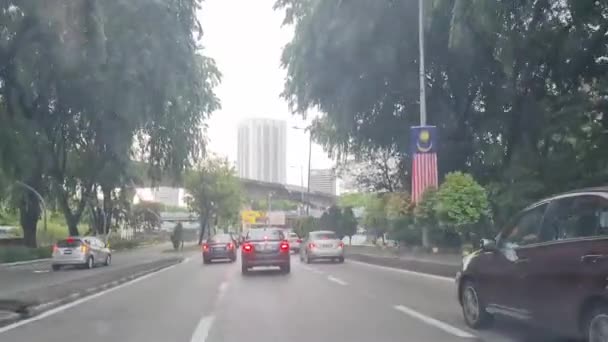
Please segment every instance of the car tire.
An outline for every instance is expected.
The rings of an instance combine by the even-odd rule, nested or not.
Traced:
[[[106,258],[105,262],[104,263],[105,266],[110,266],[111,264],[111,257],[112,259],[111,255],[108,255]]]
[[[53,264],[52,266],[52,270],[55,271],[57,271],[61,269],[61,266],[56,264]]]
[[[338,263],[344,263],[345,260],[344,257],[339,257],[338,259]]]
[[[602,334],[597,334],[597,329],[601,330],[608,328],[608,305],[604,304],[595,306],[585,314],[584,319],[584,340],[589,342],[593,342],[602,341]]]
[[[86,269],[90,269],[94,268],[94,258],[91,256],[89,256],[86,261],[85,263],[85,267]]]
[[[249,267],[247,265],[243,264],[242,263],[241,271],[243,275],[248,275],[250,271],[249,272]]]
[[[203,264],[208,265],[206,264],[210,264],[211,260],[204,258],[203,260]]]
[[[307,253],[305,260],[306,264],[310,264],[312,261],[312,260],[308,254]]]
[[[283,274],[289,274],[290,272],[290,264],[288,264],[280,266],[280,269]]]
[[[465,280],[461,287],[460,298],[465,323],[470,327],[474,329],[479,329],[487,327],[493,320],[493,316],[486,311],[485,303],[481,297],[475,284],[472,280]]]

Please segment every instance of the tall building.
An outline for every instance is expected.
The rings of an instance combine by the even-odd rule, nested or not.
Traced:
[[[314,169],[310,171],[310,191],[316,191],[336,195],[337,187],[336,181],[337,181],[336,175],[334,169]]]
[[[238,127],[237,169],[240,177],[245,178],[268,182],[286,184],[286,151],[287,147],[286,136],[286,121],[267,119],[250,119],[242,122]]]

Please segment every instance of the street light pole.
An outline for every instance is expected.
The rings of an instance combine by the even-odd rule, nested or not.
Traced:
[[[312,140],[312,131],[310,126],[305,128],[302,128],[297,126],[293,126],[294,129],[308,131],[309,133],[309,137],[308,170],[308,174],[307,179],[308,177],[307,186],[307,196],[306,211],[306,215],[309,216],[310,210],[310,184],[311,162]]]
[[[419,63],[420,101],[420,125],[425,127],[427,119],[426,108],[425,83],[426,75],[425,77],[424,40],[424,13],[423,0],[418,0],[419,14]]]
[[[47,211],[46,204],[41,194],[33,188],[30,186],[20,181],[19,181],[14,182],[27,190],[28,190],[35,194],[40,202],[41,205],[43,210],[44,230],[45,231],[47,231]]]
[[[309,151],[308,160],[307,189],[306,213],[308,217],[309,216],[310,206],[310,184],[311,174],[310,176],[311,168],[311,159],[312,139],[312,132],[309,128]]]

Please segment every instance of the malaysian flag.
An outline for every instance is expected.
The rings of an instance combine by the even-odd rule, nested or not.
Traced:
[[[412,203],[418,203],[422,198],[422,196],[428,187],[438,187],[437,153],[436,155],[437,140],[436,126],[417,126],[411,128],[411,136],[412,164]]]

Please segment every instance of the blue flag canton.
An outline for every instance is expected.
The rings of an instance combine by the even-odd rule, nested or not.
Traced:
[[[438,141],[437,130],[436,126],[415,126],[410,128],[410,147],[412,151],[412,154],[423,153],[436,153]]]

